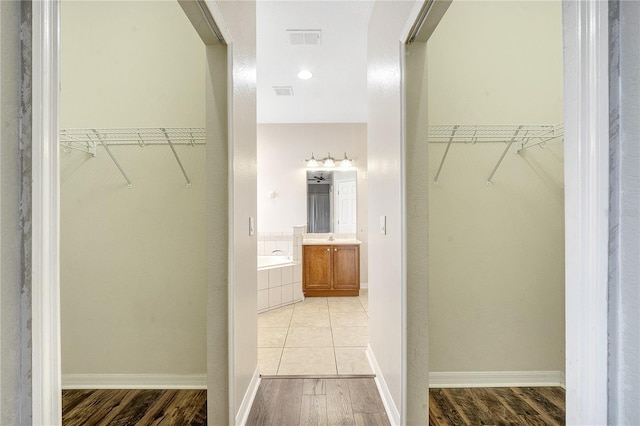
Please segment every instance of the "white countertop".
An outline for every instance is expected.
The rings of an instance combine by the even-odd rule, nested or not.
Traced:
[[[330,240],[326,238],[321,239],[313,238],[305,238],[302,244],[305,245],[360,245],[362,242],[356,239],[341,239],[337,238],[333,240]]]

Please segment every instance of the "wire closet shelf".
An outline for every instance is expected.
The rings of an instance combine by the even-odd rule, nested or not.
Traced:
[[[202,128],[165,128],[78,128],[60,129],[59,142],[64,150],[77,150],[97,156],[97,146],[102,146],[116,166],[126,181],[128,187],[132,188],[132,182],[111,150],[110,146],[125,146],[136,145],[141,147],[152,146],[169,146],[177,162],[186,181],[187,187],[191,187],[191,182],[174,146],[179,145],[204,145],[206,141],[206,130]]]
[[[548,142],[564,137],[564,123],[550,125],[428,125],[428,143],[447,145],[434,179],[434,184],[438,185],[441,172],[452,144],[476,144],[499,143],[506,144],[504,151],[487,179],[486,184],[491,185],[495,174],[512,145],[516,144],[516,153],[537,146],[542,148],[546,147]]]

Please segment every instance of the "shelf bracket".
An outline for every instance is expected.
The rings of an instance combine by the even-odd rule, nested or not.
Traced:
[[[451,135],[444,153],[434,179],[434,185],[438,185],[439,179],[440,174],[444,163],[446,159],[451,145],[454,139],[457,130],[459,126],[457,125],[453,127],[453,129]]]
[[[505,157],[508,151],[512,145],[517,139],[517,137],[521,130],[523,126],[519,126],[514,135],[512,139],[508,143],[500,158],[495,166],[487,180],[486,185],[491,187],[492,183],[492,179]]]
[[[115,157],[108,146],[100,135],[96,130],[93,130],[97,138],[120,172],[127,182],[127,185],[130,190],[132,187],[132,183],[125,172],[124,171],[120,164]]]
[[[186,185],[189,189],[192,186],[189,178],[179,157],[167,132],[165,128],[161,128],[161,130],[164,134],[169,145],[178,164],[182,172],[187,183]]]
[[[97,154],[96,149],[96,142],[85,142],[80,148],[71,142],[67,142],[62,144],[63,148],[66,152],[70,152],[70,150],[75,150],[91,154],[94,158]]]

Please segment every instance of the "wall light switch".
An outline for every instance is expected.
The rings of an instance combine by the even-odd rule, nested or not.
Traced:
[[[251,236],[255,235],[255,220],[253,217],[249,217],[249,236]]]
[[[385,215],[381,215],[380,218],[379,233],[382,235],[386,235],[386,217]]]

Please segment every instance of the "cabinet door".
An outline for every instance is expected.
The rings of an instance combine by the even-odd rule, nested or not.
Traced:
[[[323,289],[327,290],[331,289],[331,247],[324,245],[306,245],[303,250],[303,290],[318,290]]]
[[[356,290],[360,288],[359,269],[359,246],[340,245],[338,246],[333,246],[333,288],[337,290]]]

